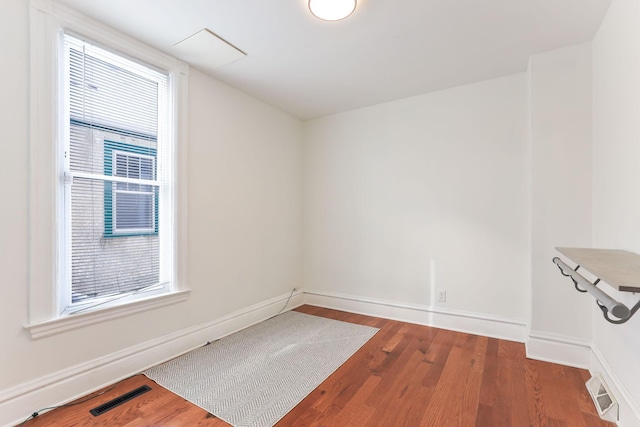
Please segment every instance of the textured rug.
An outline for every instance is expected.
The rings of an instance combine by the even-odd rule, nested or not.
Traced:
[[[321,383],[374,335],[379,329],[290,311],[226,337],[144,372],[146,376],[168,389],[236,427],[271,427]]]

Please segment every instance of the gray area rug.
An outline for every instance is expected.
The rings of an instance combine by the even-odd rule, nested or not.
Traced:
[[[215,342],[148,370],[144,374],[161,385],[236,427],[271,427],[321,383],[374,335],[379,329],[290,311],[223,338]]]

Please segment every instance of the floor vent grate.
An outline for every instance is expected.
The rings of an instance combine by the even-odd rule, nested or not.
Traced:
[[[586,383],[587,388],[596,407],[599,417],[607,421],[617,422],[619,418],[619,408],[616,400],[602,377],[598,372]]]
[[[143,394],[151,390],[149,386],[145,385],[124,394],[116,398],[97,407],[90,410],[90,413],[95,416],[100,415],[118,406]]]

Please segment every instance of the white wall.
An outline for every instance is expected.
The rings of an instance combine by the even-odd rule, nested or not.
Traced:
[[[192,297],[186,302],[74,330],[34,341],[23,327],[28,321],[27,233],[28,155],[28,105],[29,47],[28,0],[6,0],[0,5],[0,44],[2,76],[0,80],[0,118],[3,131],[4,160],[0,172],[4,184],[0,188],[4,208],[0,210],[0,270],[2,274],[0,293],[0,405],[7,391],[65,369],[94,360],[184,329],[212,321],[234,311],[280,296],[301,285],[301,121],[214,80],[195,70],[191,71],[189,90],[189,139],[188,186],[189,197],[188,274]],[[73,394],[101,384],[100,379],[92,378],[83,390],[68,390]],[[44,403],[53,404],[72,396],[56,395],[57,401]]]
[[[590,52],[587,44],[532,57],[529,72],[397,101],[302,123],[192,69],[189,96],[189,199],[188,274],[192,295],[186,302],[33,341],[23,327],[28,318],[27,223],[28,165],[28,1],[4,0],[0,7],[0,39],[2,68],[0,116],[5,150],[0,196],[8,202],[0,212],[0,265],[3,281],[0,290],[0,397],[30,382],[190,327],[195,327],[282,294],[304,282],[308,291],[447,309],[531,322],[533,334],[592,343],[629,402],[640,402],[639,315],[624,326],[606,325],[589,297],[577,294],[551,263],[554,245],[590,245],[590,228],[594,246],[622,248],[640,252],[640,202],[636,202],[640,178],[640,55],[636,48],[640,41],[640,4],[634,0],[615,1],[593,45],[593,182],[590,188]],[[627,406],[623,415],[624,427],[636,426]],[[447,303],[436,302],[435,290],[447,290]],[[638,296],[612,294],[631,305]],[[593,317],[592,329],[584,320]]]
[[[6,134],[1,144],[4,152],[0,176],[4,185],[0,186],[0,195],[3,200],[0,216],[0,269],[2,273],[2,284],[0,288],[0,336],[3,342],[0,354],[0,389],[19,381],[15,372],[24,355],[22,351],[26,344],[28,334],[21,327],[27,320],[28,295],[27,280],[27,160],[28,134],[27,130],[28,102],[28,59],[29,55],[28,44],[29,31],[28,20],[28,2],[20,0],[10,0],[2,3],[2,13],[0,13],[0,47],[2,66],[2,78],[0,82],[0,125]],[[28,361],[23,368],[25,377],[29,375],[29,366]]]
[[[591,338],[591,306],[594,300],[591,296],[578,293],[569,279],[561,275],[552,258],[561,255],[553,248],[562,246],[575,247],[591,247],[591,241],[591,99],[591,44],[587,43],[531,56],[529,64],[529,86],[531,119],[532,179],[532,302],[531,335],[535,337],[528,345],[529,355],[545,359],[587,367],[589,362],[588,344]],[[555,348],[552,343],[557,340],[585,343],[576,354],[562,356],[563,349]]]
[[[529,316],[528,294],[530,245],[528,207],[526,116],[526,75],[518,74],[502,78],[401,100],[309,121],[304,123],[304,187],[305,289],[313,292],[348,295],[385,301],[438,307],[526,321]],[[432,293],[435,289],[447,291],[447,303],[436,302]]]
[[[635,0],[615,0],[612,5],[593,43],[593,133],[594,137],[593,190],[593,242],[595,247],[618,248],[640,253],[640,49],[640,3]],[[600,311],[594,308],[593,337],[594,347],[600,352],[629,402],[635,402],[635,419],[627,412],[624,426],[640,426],[640,317],[640,313],[623,325],[610,325],[603,320]],[[618,293],[607,287],[607,291],[614,297],[631,306],[640,298],[640,294]]]
[[[3,284],[0,288],[0,336],[3,340],[9,340],[0,352],[0,389],[19,381],[16,367],[24,355],[22,351],[28,341],[26,332],[22,327],[27,321],[28,294],[27,281],[27,211],[28,185],[27,181],[28,137],[28,103],[29,47],[28,2],[20,0],[10,0],[2,3],[2,13],[0,13],[0,46],[2,66],[2,79],[0,79],[0,95],[3,100],[0,104],[0,124],[6,135],[2,142],[4,150],[3,165],[0,169],[0,177],[5,184],[0,187],[0,194],[3,200],[3,207],[0,211],[0,264]],[[25,365],[23,374],[25,378],[29,376],[29,365]]]
[[[193,293],[196,314],[208,316],[207,310],[224,313],[285,293],[302,284],[301,265],[302,261],[301,170],[301,125],[300,121],[193,70],[190,77],[189,216],[189,279],[192,287],[199,289]]]

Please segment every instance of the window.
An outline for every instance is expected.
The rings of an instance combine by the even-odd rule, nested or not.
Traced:
[[[105,237],[124,237],[147,234],[158,234],[158,189],[150,185],[139,184],[128,182],[105,182]],[[154,181],[156,176],[156,155],[154,149],[149,149],[147,154],[139,154],[139,148],[135,146],[120,144],[110,141],[104,141],[105,146],[104,159],[104,174],[108,175],[139,180]]]
[[[170,211],[160,211],[160,190],[164,199],[171,200],[169,176],[159,176],[171,167],[170,143],[162,144],[160,130],[168,119],[169,75],[118,55],[71,34],[64,33],[63,81],[64,103],[60,126],[65,132],[63,155],[65,177],[60,194],[65,194],[61,210],[66,226],[61,241],[71,241],[64,246],[69,253],[62,259],[65,276],[61,277],[63,310],[71,312],[81,311],[145,290],[166,291],[170,283],[172,252],[162,247],[158,225],[160,221],[171,223]],[[157,166],[158,155],[165,161]],[[171,232],[167,227],[162,232]]]
[[[31,19],[31,122],[30,275],[30,323],[27,327],[36,338],[142,310],[185,300],[189,292],[184,287],[186,228],[185,167],[186,145],[184,124],[186,120],[186,65],[56,3],[33,1]]]

